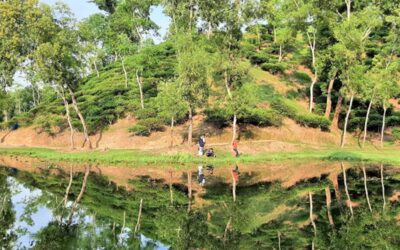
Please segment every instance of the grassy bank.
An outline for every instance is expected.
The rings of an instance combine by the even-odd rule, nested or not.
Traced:
[[[237,159],[233,157],[230,153],[221,154],[216,158],[212,158],[198,157],[187,154],[167,155],[158,155],[135,150],[112,150],[105,152],[96,151],[86,152],[72,152],[66,153],[51,149],[35,148],[0,148],[0,155],[19,156],[30,157],[46,161],[53,162],[94,163],[105,165],[109,165],[133,167],[151,165],[167,166],[185,167],[186,165],[201,164],[228,165],[236,163],[241,164],[260,164],[270,162],[274,162],[292,160],[303,161],[314,160],[337,161],[363,161],[373,163],[400,164],[400,154],[396,148],[389,148],[384,150],[368,149],[367,150],[353,149],[340,150],[336,149],[325,149],[320,151],[312,150],[305,150],[301,152],[285,152],[265,153],[254,155],[244,155]]]

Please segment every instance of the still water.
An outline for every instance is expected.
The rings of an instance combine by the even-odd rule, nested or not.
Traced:
[[[400,245],[400,210],[399,206],[400,190],[400,170],[394,166],[328,162],[308,163],[296,163],[278,165],[252,166],[198,166],[179,168],[138,168],[132,169],[91,166],[79,167],[70,166],[62,167],[52,166],[0,167],[0,249],[313,249],[397,249]]]

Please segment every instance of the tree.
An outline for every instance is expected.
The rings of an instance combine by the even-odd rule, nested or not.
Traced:
[[[158,112],[158,115],[166,120],[170,120],[171,138],[171,147],[173,147],[174,141],[173,142],[174,132],[174,128],[176,121],[181,120],[186,116],[188,108],[182,97],[182,92],[177,82],[169,82],[159,85],[157,98],[156,96],[155,101]]]
[[[65,107],[67,119],[70,128],[71,136],[71,147],[74,147],[73,138],[74,129],[72,125],[72,120],[70,114],[67,98],[68,93],[72,101],[72,105],[78,116],[82,126],[85,138],[83,146],[88,142],[90,150],[92,145],[84,117],[79,108],[74,91],[82,77],[82,63],[80,54],[81,50],[80,44],[78,38],[78,33],[75,29],[75,21],[68,7],[62,4],[56,4],[54,8],[55,13],[53,15],[57,17],[53,25],[54,34],[49,41],[39,45],[33,56],[33,60],[34,66],[42,81],[52,86],[62,99]]]

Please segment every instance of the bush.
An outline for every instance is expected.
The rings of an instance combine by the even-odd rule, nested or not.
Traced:
[[[303,84],[306,84],[311,82],[312,80],[308,74],[304,72],[300,71],[296,71],[293,75],[294,78],[299,82]]]
[[[146,119],[138,121],[138,123],[130,128],[129,127],[129,132],[135,134],[133,135],[142,136],[148,136],[153,132],[159,131],[163,131],[164,128],[162,120],[161,120],[157,118],[150,118]]]
[[[271,73],[271,74],[275,74],[282,73],[289,67],[286,64],[281,62],[282,63],[277,62],[275,63],[265,62],[267,63],[263,63],[261,66],[262,69]]]
[[[400,141],[400,128],[393,128],[392,131],[393,138],[397,141]]]
[[[282,125],[282,116],[275,111],[258,108],[254,108],[256,109],[251,110],[249,114],[241,119],[244,123],[247,123],[259,126],[274,126],[278,127]]]
[[[308,114],[301,114],[297,116],[296,121],[298,123],[304,126],[308,127],[317,128],[321,128],[321,130],[325,131],[329,131],[331,124],[331,122],[323,116],[321,116],[314,114],[310,113]]]
[[[205,116],[205,121],[211,123],[216,126],[221,128],[227,126],[229,123],[230,117],[227,113],[226,110],[227,109],[215,107],[217,108],[209,108],[204,111]]]
[[[140,109],[136,111],[135,116],[138,119],[142,120],[150,118],[153,118],[157,116],[157,110],[153,108],[143,108],[145,109]]]
[[[272,108],[279,112],[279,114],[286,116],[294,120],[299,124],[303,126],[316,128],[320,128],[325,131],[328,131],[330,128],[331,122],[323,116],[318,115],[311,113],[306,113],[305,111],[299,110],[295,103],[281,98],[278,98],[271,103]]]
[[[148,127],[138,124],[135,125],[130,128],[129,127],[129,132],[132,133],[137,136],[148,136],[152,133],[151,132]]]
[[[66,122],[64,117],[59,115],[52,114],[48,114],[46,115],[41,115],[37,117],[36,118],[33,123],[33,127],[40,133],[44,132],[50,135],[53,135],[57,132],[53,130],[56,127],[60,128],[60,130],[62,130],[66,128]]]
[[[262,53],[253,53],[250,57],[250,62],[253,64],[260,65],[266,63],[268,60],[268,58],[266,54]]]

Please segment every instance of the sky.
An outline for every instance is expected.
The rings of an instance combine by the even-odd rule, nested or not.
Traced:
[[[101,12],[96,5],[92,3],[87,0],[64,0],[60,2],[66,3],[71,9],[77,18],[81,20],[95,13]],[[158,6],[153,8],[151,14],[151,18],[160,28],[159,33],[161,37],[154,37],[155,42],[158,43],[162,41],[167,31],[169,23],[169,18],[162,13],[162,7]],[[52,5],[60,0],[41,0],[41,2],[46,3]]]

